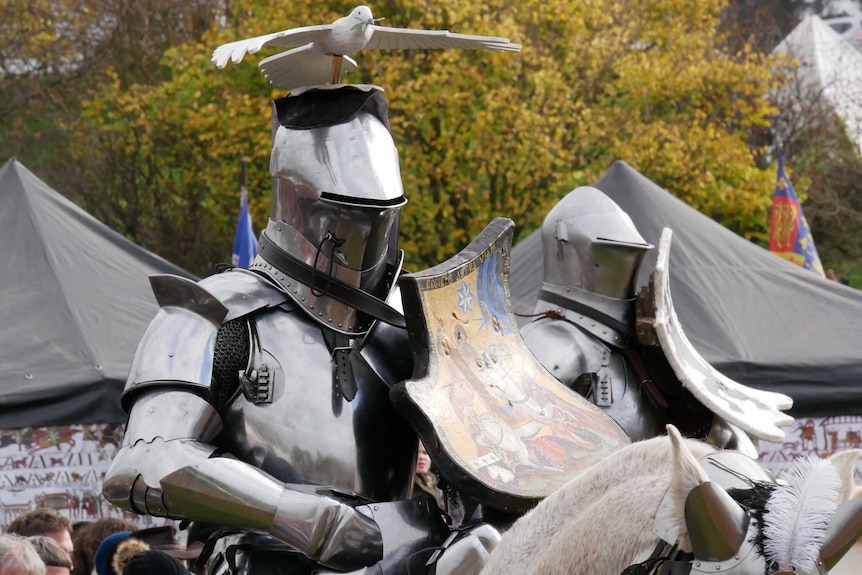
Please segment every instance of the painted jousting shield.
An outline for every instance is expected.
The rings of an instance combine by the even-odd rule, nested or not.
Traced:
[[[436,467],[451,484],[483,504],[502,510],[522,512],[606,456],[630,442],[620,427],[602,411],[555,379],[532,355],[520,337],[511,307],[508,284],[509,261],[514,225],[510,219],[498,218],[492,221],[468,247],[446,262],[419,273],[407,274],[399,281],[415,365],[413,378],[392,388],[392,400],[417,429]]]

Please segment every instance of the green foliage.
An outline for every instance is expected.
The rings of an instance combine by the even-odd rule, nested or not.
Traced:
[[[409,199],[402,220],[402,242],[410,269],[436,264],[458,251],[495,216],[512,217],[523,234],[539,225],[550,207],[571,188],[595,181],[616,159],[622,159],[690,204],[750,237],[763,239],[774,174],[758,170],[747,141],[749,131],[767,125],[772,110],[764,97],[771,85],[768,59],[745,49],[731,54],[720,49],[714,34],[723,2],[716,0],[535,0],[486,2],[391,0],[372,7],[388,26],[449,29],[461,33],[505,36],[525,46],[521,54],[453,51],[364,51],[355,56],[361,68],[345,81],[379,84],[387,91],[392,126],[399,148],[405,189]],[[152,84],[126,84],[116,75],[96,86],[84,103],[84,114],[67,128],[76,140],[69,150],[79,193],[87,208],[136,241],[199,274],[209,273],[215,263],[228,260],[238,201],[239,157],[249,158],[249,187],[253,220],[259,229],[266,221],[269,194],[270,98],[281,95],[268,86],[254,64],[276,50],[265,50],[221,71],[208,62],[212,49],[221,43],[290,27],[329,22],[347,13],[353,6],[338,2],[255,0],[223,18],[232,25],[167,51],[160,65],[170,71],[170,80]]]

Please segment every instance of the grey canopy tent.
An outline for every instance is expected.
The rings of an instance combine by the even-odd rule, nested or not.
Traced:
[[[670,285],[675,308],[688,338],[706,360],[729,377],[756,388],[784,393],[795,399],[792,414],[798,417],[862,413],[862,292],[822,278],[780,258],[741,237],[676,198],[623,162],[618,160],[595,184],[629,214],[645,240],[657,247],[663,226],[674,230],[670,258]],[[542,278],[541,235],[537,229],[512,249],[510,287],[515,313],[533,313]],[[655,248],[646,258],[638,284],[644,286],[657,258]],[[518,322],[530,321],[522,316]]]
[[[119,399],[138,342],[158,308],[147,279],[148,274],[170,273],[192,278],[190,274],[119,235],[48,186],[13,158],[0,169],[0,312],[0,429],[83,423],[113,423],[125,421]]]

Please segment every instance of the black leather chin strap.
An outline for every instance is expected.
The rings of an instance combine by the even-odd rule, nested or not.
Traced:
[[[382,300],[354,286],[350,285],[335,278],[321,273],[311,266],[295,258],[274,243],[263,233],[260,237],[258,248],[258,253],[271,264],[287,275],[322,294],[332,298],[376,319],[400,328],[406,328],[405,318],[402,314]]]

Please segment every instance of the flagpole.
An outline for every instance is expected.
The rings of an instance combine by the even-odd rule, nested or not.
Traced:
[[[234,267],[248,268],[257,253],[256,248],[257,242],[253,232],[253,228],[248,206],[248,194],[246,186],[247,163],[245,157],[241,157],[241,162],[239,179],[240,189],[240,208],[234,240],[231,262]]]

